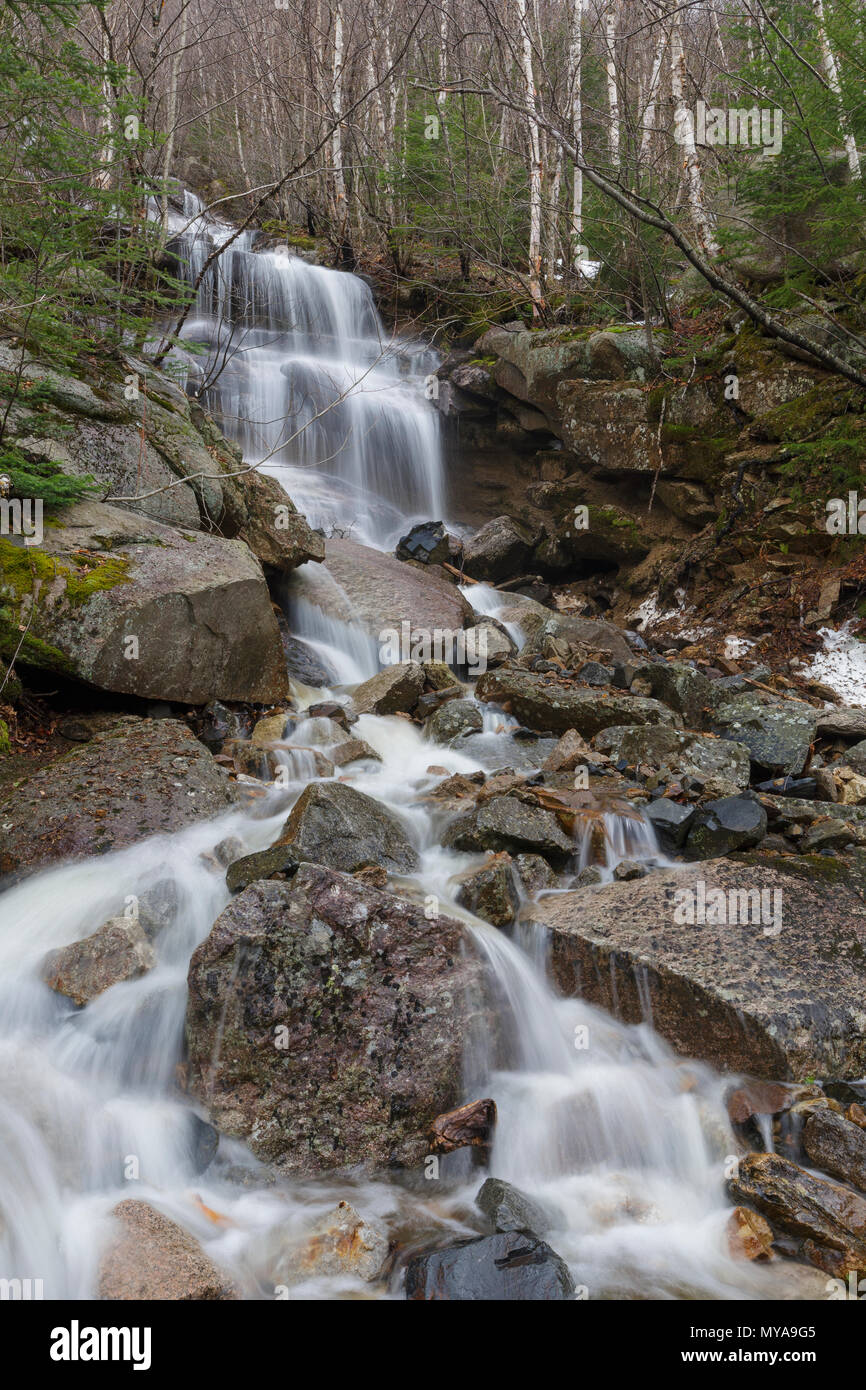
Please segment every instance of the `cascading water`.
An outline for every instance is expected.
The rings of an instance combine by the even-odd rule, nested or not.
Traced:
[[[272,1179],[241,1144],[222,1137],[216,1157],[201,1151],[201,1121],[175,1082],[182,1058],[186,976],[190,956],[230,897],[215,847],[233,837],[247,854],[275,842],[288,810],[329,751],[333,725],[302,714],[315,692],[296,687],[299,715],[273,751],[283,776],[253,807],[115,853],[39,874],[3,893],[0,927],[0,1277],[42,1279],[46,1298],[92,1297],[113,1205],[134,1194],[191,1231],[246,1297],[273,1297],[271,1251],[275,1232],[296,1240],[342,1198],[385,1223],[403,1249],[479,1230],[470,1217],[479,1174],[470,1182],[462,1155],[446,1157],[435,1194],[390,1181],[341,1175],[304,1182]],[[759,1298],[774,1296],[773,1272],[735,1262],[726,1246],[722,1157],[734,1150],[718,1077],[706,1067],[677,1060],[649,1026],[627,1027],[581,1001],[559,999],[545,981],[543,940],[528,914],[511,939],[457,906],[458,874],[484,859],[441,846],[442,804],[430,795],[446,775],[520,765],[513,718],[486,707],[485,731],[452,748],[431,744],[406,718],[361,715],[351,731],[376,753],[337,772],[397,814],[419,850],[422,866],[404,890],[438,899],[444,911],[462,918],[483,961],[500,1020],[497,1039],[465,1039],[467,1098],[494,1096],[500,1113],[489,1171],[518,1184],[550,1212],[549,1239],[589,1298]],[[379,360],[381,339],[369,292],[359,281],[252,248],[241,238],[202,287],[191,335],[237,351],[206,398],[253,458],[268,455],[314,520],[354,515],[362,535],[383,541],[399,509],[440,514],[434,417],[399,378],[396,357]],[[44,954],[88,935],[158,886],[167,904],[163,928],[153,939],[156,967],[77,1008],[42,981]],[[305,583],[330,583],[310,573],[301,583],[292,628],[348,687],[377,669],[376,650],[340,602],[332,620],[303,598]],[[651,828],[634,809],[608,806],[599,811],[604,850],[579,816],[575,868],[593,858],[609,875],[620,858],[657,859]],[[304,419],[362,368],[370,372],[336,411],[293,445],[282,444],[287,417]],[[291,1290],[291,1297],[349,1298],[370,1288],[344,1275],[318,1277]],[[193,274],[215,238],[230,233],[200,219],[183,238]],[[478,611],[496,613],[502,600],[486,586],[466,588]],[[400,1262],[385,1294],[400,1295]],[[328,479],[309,465],[325,458]],[[202,359],[190,359],[193,372],[207,373]]]
[[[356,276],[312,265],[285,250],[254,250],[257,233],[245,232],[234,239],[204,276],[183,336],[204,349],[181,354],[193,385],[228,437],[240,444],[245,460],[273,473],[314,527],[337,530],[374,547],[391,548],[412,522],[444,518],[445,498],[438,414],[425,398],[421,383],[439,361],[426,345],[387,337],[368,285]],[[187,191],[183,218],[175,214],[171,227],[183,277],[194,284],[214,247],[228,242],[235,229],[203,215],[200,201]]]

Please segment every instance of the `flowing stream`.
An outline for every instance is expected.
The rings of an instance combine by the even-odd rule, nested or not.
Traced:
[[[422,1185],[344,1176],[305,1181],[274,1180],[240,1143],[222,1138],[216,1158],[202,1171],[202,1127],[179,1085],[188,958],[230,898],[213,847],[231,835],[250,853],[272,843],[314,768],[325,725],[299,715],[280,749],[289,780],[252,806],[107,856],[42,872],[0,897],[0,1276],[42,1281],[47,1299],[92,1297],[111,1208],[123,1197],[143,1197],[187,1228],[234,1278],[245,1297],[273,1297],[269,1260],[275,1231],[293,1239],[342,1198],[386,1223],[405,1254],[436,1237],[470,1235],[483,1229],[471,1200],[485,1174],[470,1170],[462,1153],[443,1160],[441,1180]],[[405,718],[362,715],[352,730],[382,757],[350,765],[351,782],[399,815],[422,856],[414,887],[466,921],[501,1013],[503,1046],[494,1066],[478,1039],[466,1047],[467,1098],[494,1096],[500,1115],[489,1169],[548,1205],[554,1222],[548,1238],[589,1298],[741,1298],[769,1296],[768,1272],[734,1262],[727,1249],[723,1158],[734,1151],[718,1076],[705,1066],[677,1059],[646,1023],[629,1028],[580,1000],[558,998],[546,981],[544,940],[525,920],[510,938],[455,905],[455,875],[485,857],[448,851],[440,845],[441,815],[428,795],[447,774],[519,765],[512,720],[486,707],[486,730],[451,748],[433,745]],[[207,398],[252,460],[266,456],[312,522],[353,520],[356,536],[383,546],[414,517],[440,516],[442,475],[435,415],[415,379],[427,366],[423,351],[385,343],[368,288],[358,279],[273,252],[258,253],[241,237],[215,280],[205,280],[190,337],[207,338],[211,355],[226,349],[227,335],[242,324],[241,344]],[[141,978],[116,985],[81,1010],[42,983],[39,965],[46,952],[86,936],[157,884],[170,905],[168,924],[156,939],[157,967]],[[339,700],[377,666],[375,650],[360,628],[303,602],[293,610],[294,631],[312,644],[335,675],[334,692],[295,688],[299,709],[326,694]],[[611,809],[604,813],[602,865],[608,874],[620,857],[658,859],[653,833],[641,817]],[[291,445],[282,443],[287,413],[297,420],[354,380],[360,368],[370,368],[319,428]],[[348,1278],[321,1278],[291,1289],[291,1297],[339,1298],[370,1290]],[[194,271],[218,230],[198,220],[184,237]],[[598,831],[577,834],[572,873],[598,853]],[[488,612],[497,600],[480,585],[472,601]],[[401,1259],[383,1296],[401,1296]],[[203,358],[190,357],[190,371],[204,372]],[[309,583],[332,583],[322,570]],[[325,472],[311,466],[326,454]]]

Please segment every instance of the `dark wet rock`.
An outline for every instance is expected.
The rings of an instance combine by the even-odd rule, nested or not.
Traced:
[[[406,1276],[406,1298],[418,1301],[560,1301],[574,1299],[575,1287],[566,1264],[545,1242],[529,1232],[505,1232],[456,1243],[446,1249],[414,1256],[408,1265]]]
[[[121,916],[108,920],[91,936],[48,953],[41,964],[41,976],[52,989],[72,999],[75,1004],[83,1006],[117,983],[138,977],[150,970],[156,964],[156,956],[137,918]]]
[[[745,796],[732,796],[706,803],[697,812],[686,841],[686,853],[692,858],[711,859],[757,845],[767,832],[767,815],[760,803]]]
[[[848,1183],[866,1193],[866,1131],[842,1115],[835,1113],[829,1108],[814,1111],[803,1128],[802,1141],[805,1152],[813,1164],[836,1178]]]
[[[585,662],[577,671],[577,679],[584,684],[596,687],[602,687],[612,683],[613,671],[597,662]]]
[[[0,806],[2,833],[0,871],[3,875],[66,858],[76,858],[122,848],[159,832],[174,832],[194,822],[216,816],[231,809],[238,793],[210,754],[181,721],[144,719],[127,715],[114,721],[110,727],[17,783]]]
[[[511,577],[524,571],[531,552],[533,537],[526,527],[509,516],[500,516],[487,523],[464,545],[463,562],[465,573],[475,579],[497,582]]]
[[[424,726],[424,736],[432,741],[448,745],[470,733],[482,731],[483,726],[483,714],[474,701],[463,699],[454,699],[444,704],[427,719]]]
[[[425,564],[439,565],[450,560],[450,543],[442,521],[422,523],[411,528],[407,535],[400,539],[396,548],[396,554],[399,559],[405,561],[415,561]]]
[[[695,807],[678,803],[667,797],[661,797],[648,803],[644,808],[644,814],[651,824],[656,833],[661,849],[674,852],[683,845],[695,815]]]
[[[553,813],[511,796],[493,797],[448,827],[443,838],[446,847],[467,851],[484,850],[532,851],[559,862],[574,853],[574,842],[564,833]]]
[[[308,1174],[361,1164],[370,1169],[421,1164],[428,1149],[426,1134],[431,1116],[460,1100],[463,1048],[476,1026],[488,1030],[492,1023],[478,1000],[483,976],[462,924],[443,914],[428,920],[422,906],[315,865],[302,865],[292,883],[254,883],[230,903],[191,959],[187,1019],[191,1091],[207,1105],[213,1122],[223,1132],[247,1141],[255,1154],[286,1171]]]
[[[228,707],[222,701],[212,701],[205,708],[198,736],[201,742],[214,751],[218,751],[223,743],[231,739],[249,737],[252,721],[247,710]]]
[[[516,887],[511,857],[507,854],[499,854],[480,868],[467,871],[459,877],[460,886],[456,896],[458,903],[494,926],[503,927],[515,921],[519,906],[519,894]]]
[[[593,886],[602,882],[602,875],[601,871],[598,867],[589,865],[585,867],[575,876],[574,883],[575,888],[581,888]]]
[[[550,931],[553,976],[564,994],[578,994],[634,1024],[643,1021],[648,999],[655,1028],[681,1055],[701,1057],[721,1069],[749,1072],[761,1078],[786,1079],[811,1075],[858,1078],[866,1071],[866,907],[848,887],[838,883],[829,895],[823,885],[800,880],[758,863],[743,864],[721,859],[673,871],[657,870],[637,882],[604,884],[546,898],[532,908],[532,918]]]
[[[282,840],[291,845],[300,857],[318,862],[344,873],[350,873],[369,864],[379,865],[391,873],[408,873],[418,867],[419,857],[400,822],[382,803],[346,784],[317,782],[308,785],[294,806],[284,827]]]
[[[586,739],[615,724],[662,724],[674,726],[680,718],[657,701],[619,693],[605,696],[555,678],[510,666],[504,666],[498,670],[485,673],[476,684],[476,695],[479,700],[492,701],[502,706],[522,723],[532,729],[557,735],[573,730]]]
[[[356,716],[352,715],[344,706],[335,701],[323,701],[309,705],[305,712],[306,718],[326,718],[347,732],[351,724],[355,722]]]
[[[738,696],[727,702],[717,704],[707,723],[711,731],[725,738],[746,745],[753,763],[775,775],[788,774],[799,775],[803,769],[816,735],[818,710],[802,702],[790,700],[782,704],[766,705],[755,694]]]
[[[253,882],[275,878],[287,879],[293,876],[304,859],[290,843],[280,842],[266,849],[242,857],[229,866],[226,876],[226,882],[230,891],[235,892],[241,891]]]
[[[742,1125],[755,1116],[774,1116],[784,1113],[801,1100],[821,1096],[820,1088],[754,1080],[750,1080],[730,1093],[726,1102],[729,1116],[733,1124]]]
[[[191,1163],[195,1173],[202,1173],[207,1169],[215,1157],[219,1146],[219,1135],[216,1129],[194,1112],[189,1111],[189,1142]]]
[[[358,714],[366,713],[384,715],[410,711],[416,704],[424,685],[424,670],[418,662],[406,662],[387,667],[376,675],[356,687],[353,696],[354,708]]]
[[[297,637],[286,635],[283,638],[283,647],[288,674],[297,681],[307,686],[315,688],[332,687],[338,683],[337,675],[310,646]]]
[[[750,768],[749,750],[742,744],[659,725],[617,726],[605,729],[593,739],[594,746],[611,755],[615,760],[624,759],[629,766],[644,764],[668,774],[671,780],[687,777],[731,791],[742,790],[749,786]]]
[[[515,870],[525,893],[529,896],[533,896],[540,891],[554,885],[556,881],[556,874],[544,858],[539,855],[531,853],[522,853],[515,856],[513,861]]]
[[[551,1214],[536,1202],[511,1184],[501,1179],[488,1178],[482,1185],[475,1197],[475,1203],[498,1232],[519,1231],[530,1231],[538,1236],[544,1236],[551,1227]]]
[[[98,1278],[98,1299],[111,1301],[218,1301],[236,1299],[237,1293],[228,1274],[218,1268],[191,1234],[144,1201],[128,1199],[117,1204],[113,1212],[116,1232],[102,1257]]]
[[[734,1199],[758,1209],[773,1225],[806,1242],[804,1253],[816,1264],[815,1256],[825,1251],[830,1258],[819,1266],[839,1275],[866,1266],[866,1198],[856,1195],[849,1189],[815,1177],[785,1158],[773,1153],[748,1154],[740,1159],[738,1175],[729,1181],[729,1190]]]

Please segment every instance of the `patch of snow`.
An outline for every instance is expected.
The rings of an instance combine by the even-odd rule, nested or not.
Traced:
[[[737,660],[747,654],[750,649],[754,646],[754,642],[746,638],[734,634],[730,634],[725,637],[724,657],[728,660]]]
[[[851,705],[866,705],[866,644],[853,635],[850,622],[837,629],[821,628],[818,634],[824,640],[824,650],[816,653],[810,663],[802,668],[801,674],[808,679],[817,680],[831,687],[836,693],[841,703]]]

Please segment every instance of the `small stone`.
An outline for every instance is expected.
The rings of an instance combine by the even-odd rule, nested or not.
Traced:
[[[91,936],[47,954],[42,963],[42,977],[49,986],[82,1007],[117,983],[141,976],[156,965],[156,955],[139,921],[135,918],[120,916],[108,920]]]

